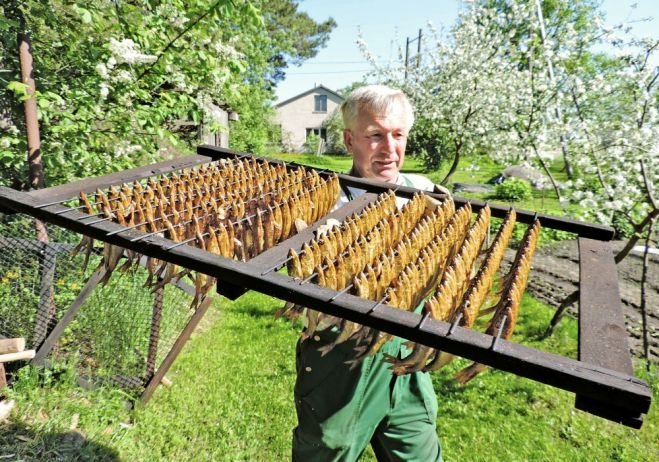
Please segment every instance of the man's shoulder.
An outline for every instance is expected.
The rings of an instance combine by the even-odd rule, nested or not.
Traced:
[[[426,177],[422,175],[417,174],[401,173],[401,175],[407,184],[411,184],[412,187],[419,189],[428,191],[432,191],[435,185],[431,180]]]

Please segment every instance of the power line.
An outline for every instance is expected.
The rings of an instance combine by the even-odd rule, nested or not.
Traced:
[[[372,70],[373,69],[364,69],[362,70],[357,70],[335,71],[327,71],[321,72],[323,71],[313,72],[286,72],[286,75],[314,75],[335,74],[358,73],[368,72]]]

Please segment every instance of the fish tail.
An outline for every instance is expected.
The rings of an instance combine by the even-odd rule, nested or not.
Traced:
[[[462,386],[463,386],[477,375],[484,371],[489,367],[486,365],[474,362],[469,366],[458,372],[455,376],[455,380]]]

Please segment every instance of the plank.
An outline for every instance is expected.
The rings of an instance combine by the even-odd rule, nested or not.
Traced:
[[[612,240],[616,231],[612,227],[584,222],[567,218],[538,213],[522,209],[515,209],[518,222],[528,224],[533,223],[536,218],[540,220],[543,227],[561,230],[574,233],[587,238],[603,240]],[[392,184],[375,180],[360,178],[345,174],[326,170],[318,170],[326,174],[337,173],[341,183],[352,187],[363,189],[375,193],[381,193],[392,189]],[[247,155],[247,154],[226,148],[203,145],[197,148],[198,153],[209,156],[214,155],[229,158],[238,155]],[[486,202],[475,199],[469,199],[452,196],[457,207],[471,202],[473,211],[477,212],[486,205]],[[511,207],[488,203],[493,217],[504,218]],[[405,186],[395,185],[397,195],[403,197],[410,197],[420,190]],[[273,159],[267,159],[269,163],[284,164],[292,166],[310,168],[301,164]],[[424,192],[428,195],[440,200],[445,198],[444,194]]]
[[[77,197],[80,191],[88,193],[92,192],[99,188],[103,189],[113,185],[120,185],[124,183],[131,183],[150,176],[159,175],[213,161],[213,157],[196,155],[191,155],[177,158],[156,163],[150,165],[117,172],[102,176],[84,179],[57,186],[31,191],[28,194],[42,203],[49,203]]]
[[[610,243],[583,238],[579,238],[580,284],[579,313],[579,360],[631,375],[633,374],[633,368],[619,289],[617,269]],[[605,406],[585,396],[577,395],[575,401],[575,408],[612,420],[616,420],[615,416],[620,415],[618,407],[613,403]],[[642,422],[641,415],[626,417],[624,422],[620,418],[620,423],[639,429]]]
[[[579,243],[580,276],[579,323],[579,360],[632,375],[633,370],[619,289],[616,263],[609,243],[580,237]]]
[[[25,338],[13,338],[9,339],[0,339],[0,354],[11,353],[19,352],[25,349],[26,342]]]
[[[0,390],[7,385],[6,374],[6,372],[3,363],[0,363]],[[0,422],[2,420],[1,416],[0,418]]]
[[[450,324],[441,321],[429,320],[419,327],[421,316],[414,313],[402,313],[398,310],[385,306],[373,311],[374,302],[365,300],[346,294],[336,297],[336,291],[309,283],[302,284],[283,274],[273,272],[263,275],[261,268],[221,257],[191,246],[181,246],[166,250],[173,242],[157,235],[149,236],[137,241],[130,240],[144,235],[136,229],[108,236],[109,232],[121,229],[120,225],[107,222],[85,225],[78,220],[86,215],[77,211],[61,214],[63,206],[57,205],[36,209],[32,206],[35,201],[24,193],[0,187],[0,206],[24,213],[28,213],[44,220],[80,233],[197,271],[282,299],[350,320],[395,335],[559,388],[588,397],[603,404],[615,402],[630,414],[647,413],[652,396],[648,385],[635,377],[606,368],[501,340],[496,350],[492,350],[493,337],[473,330],[457,327],[448,335]],[[401,317],[408,319],[401,323]]]
[[[20,352],[1,354],[0,357],[0,363],[5,363],[22,360],[27,360],[32,359],[35,355],[35,350],[25,350]]]

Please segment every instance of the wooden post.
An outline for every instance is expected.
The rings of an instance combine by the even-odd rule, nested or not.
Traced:
[[[154,293],[154,301],[152,311],[152,315],[146,368],[146,377],[151,378],[155,370],[155,365],[157,354],[160,331],[160,323],[162,315],[162,311],[164,292],[164,286],[159,285]]]
[[[106,272],[104,268],[99,268],[92,274],[68,310],[49,334],[42,344],[38,346],[38,351],[32,363],[37,364],[42,364],[45,358],[51,351],[66,327],[70,324],[86,299],[95,287],[104,276]]]
[[[39,294],[39,301],[35,324],[35,330],[32,346],[39,347],[46,337],[54,323],[56,312],[56,307],[54,301],[54,280],[56,267],[57,251],[47,242],[43,242],[42,249],[38,254],[39,266],[40,285]],[[37,220],[35,224],[41,222]]]
[[[2,391],[2,387],[3,388],[7,385],[6,376],[6,375],[3,363],[0,363],[0,392]]]
[[[163,378],[186,343],[194,330],[207,311],[212,301],[213,297],[207,296],[203,300],[188,322],[188,323],[179,336],[160,366],[151,378],[148,383],[140,398],[140,402],[143,406],[149,401],[156,388]]]

